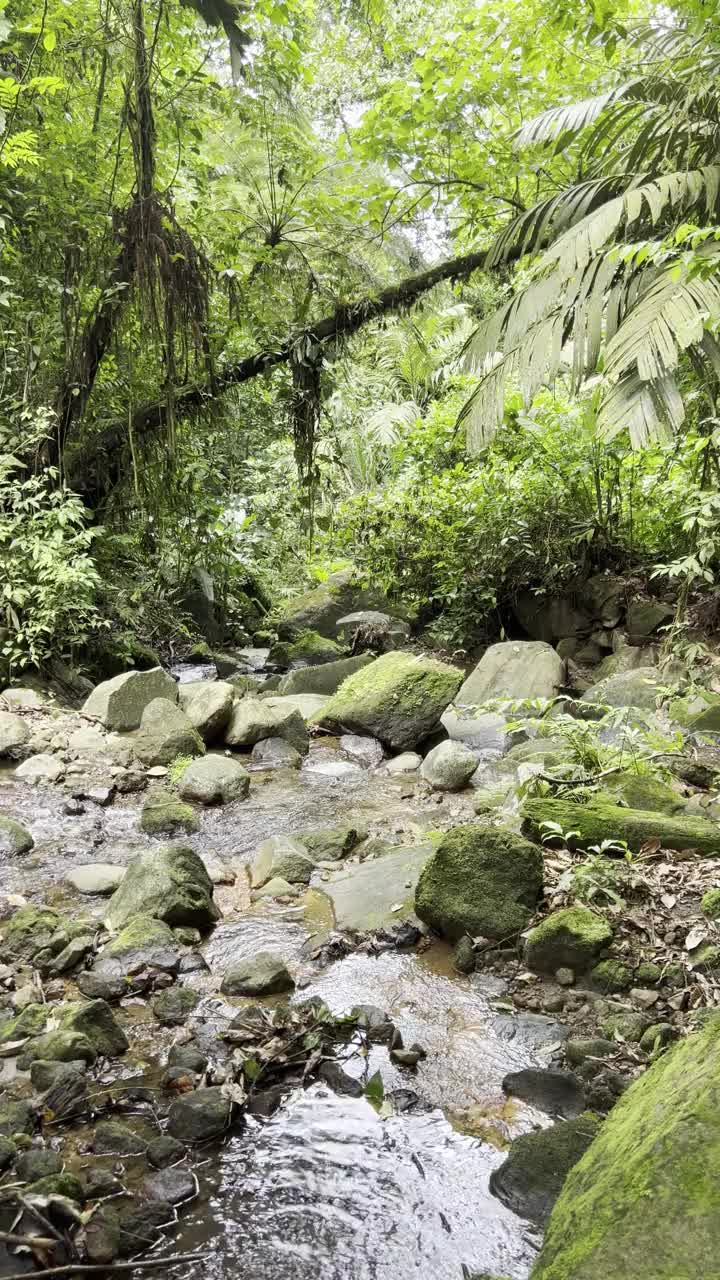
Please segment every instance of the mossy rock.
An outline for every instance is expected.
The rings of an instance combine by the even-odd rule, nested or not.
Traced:
[[[504,1163],[490,1175],[490,1190],[513,1212],[540,1225],[546,1222],[570,1171],[587,1151],[600,1129],[602,1120],[592,1113],[587,1112],[573,1119],[516,1138]]]
[[[378,738],[392,751],[402,751],[416,747],[437,727],[442,713],[452,700],[462,680],[462,671],[437,660],[401,652],[392,652],[382,656],[344,681],[318,715],[319,722],[330,729],[366,734]]]
[[[156,849],[148,850],[130,862],[125,877],[108,904],[106,920],[112,930],[121,930],[136,916],[152,916],[171,926],[184,925],[206,928],[215,923],[220,914],[213,900],[213,885],[203,862],[190,847],[167,845]]]
[[[86,1035],[70,1030],[54,1030],[35,1038],[27,1045],[18,1061],[18,1065],[26,1069],[34,1061],[71,1063],[81,1061],[91,1066],[98,1056],[96,1050]]]
[[[315,861],[339,861],[351,855],[355,849],[368,835],[367,829],[359,825],[353,824],[343,826],[301,831],[295,834],[293,838],[300,842]]]
[[[80,1180],[74,1175],[68,1172],[61,1172],[42,1177],[26,1188],[26,1193],[35,1196],[61,1196],[71,1200],[80,1205],[84,1204],[84,1191]]]
[[[173,947],[175,940],[173,932],[167,924],[149,915],[137,915],[132,917],[116,937],[109,942],[102,952],[103,957],[122,957],[136,951],[141,952],[160,947]]]
[[[292,640],[305,631],[312,630],[325,637],[334,638],[338,621],[347,614],[368,609],[398,614],[398,606],[389,606],[385,594],[375,588],[363,586],[358,580],[354,569],[350,566],[332,574],[321,584],[287,600],[276,610],[274,619],[279,637],[283,640]]]
[[[682,812],[685,808],[685,800],[667,784],[652,776],[630,772],[624,772],[609,780],[607,794],[616,801],[621,799],[629,808],[673,816]]]
[[[529,968],[541,972],[553,973],[561,967],[568,967],[579,973],[589,969],[612,940],[613,931],[606,921],[586,907],[574,906],[552,913],[528,934],[525,947],[525,961]]]
[[[87,1038],[97,1053],[108,1057],[123,1055],[129,1047],[129,1042],[124,1032],[116,1021],[109,1005],[103,999],[98,999],[60,1007],[58,1013],[59,1029],[82,1035]]]
[[[143,806],[140,818],[140,829],[148,835],[167,835],[179,832],[194,833],[198,831],[200,825],[198,816],[191,806],[166,793],[156,793],[147,800]]]
[[[306,630],[299,633],[293,641],[279,641],[271,648],[268,660],[271,665],[288,667],[295,663],[300,663],[310,666],[318,665],[340,659],[345,652],[339,644],[314,630]]]
[[[5,1044],[37,1036],[44,1030],[48,1016],[48,1006],[40,1004],[30,1004],[16,1017],[12,1018],[0,1025],[0,1044]]]
[[[606,993],[613,993],[620,992],[629,988],[633,985],[634,978],[632,969],[620,960],[610,958],[601,961],[592,968],[590,976],[594,984],[602,991]]]
[[[701,856],[720,856],[720,827],[705,819],[688,816],[673,816],[622,807],[597,798],[587,805],[569,801],[542,798],[525,802],[521,811],[523,820],[522,831],[531,839],[540,840],[544,833],[543,822],[558,823],[563,832],[570,831],[577,833],[571,842],[574,846],[585,847],[602,844],[605,840],[624,840],[632,853],[638,853],[646,842],[658,838],[663,847],[676,850],[695,849]]]
[[[542,890],[542,856],[539,849],[512,832],[479,824],[458,826],[447,832],[423,869],[416,888],[415,909],[420,918],[451,941],[457,941],[465,934],[496,939],[513,939],[526,927],[532,917]]]
[[[655,710],[663,685],[658,668],[650,666],[639,668],[608,677],[591,686],[581,697],[581,702],[585,702],[614,707],[638,708],[648,710]]]
[[[60,918],[55,911],[29,904],[16,911],[4,926],[1,952],[3,960],[29,960],[41,950],[46,948],[60,924]]]
[[[704,894],[701,903],[701,910],[708,918],[715,919],[720,919],[720,888],[716,888],[710,890]]]
[[[162,991],[153,999],[152,1006],[153,1012],[158,1021],[165,1026],[178,1026],[183,1025],[199,1003],[200,997],[196,991],[186,986],[174,986]]]
[[[611,1112],[591,1146],[569,1174],[550,1219],[542,1249],[532,1274],[533,1280],[699,1280],[717,1274],[720,1249],[720,1219],[717,1188],[720,1181],[720,1020],[715,1014],[702,1032],[688,1038],[660,1058],[624,1093]]]
[[[651,1023],[651,1018],[645,1012],[623,1009],[617,1009],[608,1013],[602,1025],[602,1032],[608,1039],[626,1041],[630,1043],[638,1043]]]
[[[720,695],[707,690],[699,690],[684,697],[673,699],[669,704],[667,710],[672,719],[693,732],[701,732],[720,733]]]
[[[0,852],[5,852],[20,855],[27,853],[34,847],[34,841],[32,835],[22,824],[8,817],[0,816]]]

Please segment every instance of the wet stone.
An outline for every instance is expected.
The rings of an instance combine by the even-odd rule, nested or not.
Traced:
[[[9,1168],[16,1156],[17,1149],[13,1141],[8,1136],[0,1136],[0,1173]]]
[[[200,996],[192,988],[184,986],[174,986],[162,992],[154,998],[152,1005],[153,1013],[160,1023],[165,1026],[175,1026],[182,1025],[188,1018],[199,1002]]]
[[[185,1045],[173,1045],[170,1049],[168,1055],[168,1066],[184,1068],[200,1075],[206,1070],[208,1062],[207,1056],[197,1047],[191,1044]]]
[[[148,1144],[147,1140],[126,1122],[111,1120],[102,1120],[96,1126],[93,1148],[96,1154],[112,1154],[122,1156],[141,1155],[146,1152]]]
[[[155,1168],[162,1169],[174,1164],[185,1156],[187,1149],[183,1143],[172,1137],[163,1134],[149,1143],[146,1154],[149,1163]]]
[[[121,1181],[111,1170],[99,1164],[91,1164],[83,1173],[83,1187],[86,1200],[94,1200],[116,1195],[122,1190],[123,1185]]]
[[[63,1159],[57,1152],[46,1148],[32,1148],[20,1156],[16,1163],[16,1171],[19,1178],[25,1182],[35,1182],[40,1179],[61,1172],[63,1165]]]
[[[142,1186],[142,1194],[147,1200],[165,1202],[175,1206],[192,1198],[196,1193],[196,1183],[194,1175],[187,1168],[179,1167],[166,1167],[146,1179]]]
[[[161,1201],[147,1201],[130,1209],[120,1220],[119,1243],[119,1252],[121,1257],[130,1257],[146,1251],[154,1245],[160,1237],[162,1228],[174,1222],[175,1216],[173,1208],[169,1203]]]
[[[171,1136],[191,1143],[221,1136],[229,1125],[231,1116],[231,1104],[220,1087],[212,1087],[197,1090],[177,1099],[170,1108],[168,1120],[168,1129]]]
[[[527,1068],[507,1075],[502,1082],[503,1089],[510,1097],[517,1097],[542,1111],[565,1118],[572,1118],[582,1113],[585,1106],[585,1095],[582,1086],[573,1074],[565,1071],[539,1068]]]

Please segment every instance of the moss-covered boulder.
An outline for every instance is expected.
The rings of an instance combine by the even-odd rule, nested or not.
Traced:
[[[326,727],[336,730],[367,734],[379,739],[391,750],[400,751],[417,747],[438,724],[442,713],[452,700],[462,680],[462,674],[458,669],[436,660],[401,652],[392,652],[381,657],[345,680],[319,714],[319,720]]]
[[[0,853],[9,853],[19,855],[29,852],[33,848],[34,842],[32,835],[22,824],[8,817],[0,816]]]
[[[654,776],[627,771],[610,778],[607,787],[607,794],[617,801],[621,801],[630,808],[673,816],[682,812],[685,808],[685,800],[670,786]]]
[[[390,612],[397,611],[397,606],[389,607],[385,595],[377,589],[363,586],[358,580],[353,568],[349,567],[332,574],[320,585],[285,601],[274,616],[278,634],[282,640],[291,640],[309,629],[331,639],[335,638],[337,622],[346,614],[360,610],[375,609]]]
[[[320,666],[308,666],[291,671],[280,680],[278,690],[281,696],[304,694],[324,695],[329,696],[335,693],[342,683],[357,672],[371,665],[375,660],[372,654],[364,653],[354,656],[342,657],[335,661],[328,662]]]
[[[507,1207],[520,1216],[542,1225],[546,1222],[562,1188],[568,1174],[586,1152],[599,1131],[601,1124],[600,1118],[591,1113],[584,1113],[577,1118],[520,1136],[513,1143],[506,1159],[490,1176],[490,1189]]]
[[[192,807],[168,792],[153,792],[144,803],[140,817],[140,829],[148,835],[171,835],[181,832],[190,834],[199,830],[199,819]]]
[[[497,939],[513,938],[526,927],[534,912],[542,889],[542,855],[537,847],[513,833],[477,824],[456,827],[447,833],[424,867],[416,887],[415,906],[417,916],[453,942],[466,934]]]
[[[315,861],[339,861],[349,856],[361,842],[367,838],[367,829],[356,823],[341,826],[299,831],[295,833],[295,837]]]
[[[109,1057],[123,1055],[129,1047],[128,1039],[116,1020],[109,1005],[102,998],[59,1007],[58,1015],[59,1029],[85,1036],[98,1054]]]
[[[153,1000],[152,1007],[154,1015],[162,1025],[170,1027],[183,1025],[199,1003],[200,997],[198,992],[187,986],[173,986],[159,993]]]
[[[27,1068],[34,1061],[65,1063],[83,1062],[88,1065],[92,1065],[98,1056],[97,1051],[85,1034],[76,1031],[55,1029],[35,1038],[25,1047],[17,1064]]]
[[[599,799],[585,805],[569,801],[542,798],[528,801],[522,807],[523,833],[531,839],[540,840],[546,833],[545,822],[558,824],[563,831],[576,833],[569,842],[574,848],[601,845],[604,841],[623,840],[632,852],[636,854],[647,841],[659,838],[663,847],[676,850],[693,849],[703,856],[720,856],[720,826],[706,819],[689,816],[669,816],[655,812],[624,808]]]
[[[541,972],[553,973],[561,967],[568,967],[578,972],[583,972],[595,962],[604,948],[612,941],[613,931],[604,919],[586,907],[574,906],[552,913],[528,934],[525,947],[525,961],[529,968]]]
[[[207,928],[219,918],[219,911],[213,900],[213,884],[201,859],[188,847],[167,845],[156,850],[146,851],[130,862],[124,880],[109,902],[106,917],[108,925],[112,930],[120,930],[136,915],[150,915],[170,925],[188,925]]]
[[[614,993],[626,990],[632,986],[634,981],[633,970],[621,960],[613,958],[609,958],[601,961],[592,968],[590,976],[594,984],[602,991],[606,993]]]
[[[630,1087],[611,1112],[590,1148],[569,1174],[549,1222],[542,1250],[532,1274],[533,1280],[693,1280],[716,1275],[720,1250],[720,1219],[717,1188],[720,1183],[720,1020],[714,1016],[702,1032],[685,1040],[660,1059]]]
[[[273,665],[286,668],[296,664],[309,667],[329,663],[341,658],[345,651],[335,640],[322,635],[316,631],[308,629],[299,633],[293,640],[279,641],[272,646],[267,661]]]
[[[707,690],[698,690],[682,698],[673,699],[668,706],[668,713],[675,721],[694,732],[720,733],[720,695]]]
[[[655,709],[664,682],[656,667],[644,667],[608,677],[591,686],[581,697],[581,701],[615,707],[626,707],[650,710]]]
[[[143,711],[139,727],[133,735],[132,744],[135,757],[147,766],[168,766],[176,757],[204,755],[205,745],[198,731],[184,711],[173,702],[161,697],[152,700]]]
[[[29,904],[14,912],[10,920],[3,924],[0,956],[4,961],[23,960],[30,960],[41,950],[45,949],[60,926],[60,919],[57,913],[49,909]]]

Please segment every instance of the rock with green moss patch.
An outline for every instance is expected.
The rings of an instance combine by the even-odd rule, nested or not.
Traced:
[[[699,689],[683,697],[673,699],[668,706],[668,712],[673,720],[694,732],[720,732],[720,695],[709,690]]]
[[[315,865],[315,858],[311,856],[302,840],[284,836],[272,836],[259,844],[250,869],[251,888],[259,888],[272,879],[280,877],[292,884],[308,884]]]
[[[165,1026],[180,1026],[184,1024],[199,1002],[199,994],[191,988],[186,986],[173,986],[159,993],[154,999],[152,1005],[153,1013],[160,1023]]]
[[[206,805],[224,804],[243,799],[248,795],[250,784],[250,776],[238,761],[214,754],[209,754],[203,758],[193,761],[184,772],[179,783],[179,793],[182,799]]]
[[[97,1058],[97,1052],[86,1035],[78,1032],[67,1030],[53,1030],[35,1038],[24,1049],[17,1063],[25,1069],[34,1061],[69,1063],[82,1062],[91,1066]]]
[[[200,823],[197,815],[190,805],[186,804],[167,792],[155,792],[144,802],[140,818],[140,829],[150,835],[170,835],[178,832],[193,833],[199,830]]]
[[[161,697],[151,701],[143,711],[139,727],[133,735],[132,742],[133,751],[137,759],[148,766],[167,766],[178,757],[204,755],[205,745],[199,733],[183,710],[175,703]]]
[[[298,633],[293,640],[276,642],[270,650],[268,662],[274,666],[289,667],[294,663],[309,667],[330,663],[342,657],[344,652],[341,646],[334,640],[312,630],[305,630]]]
[[[609,677],[622,675],[642,667],[649,667],[653,665],[654,649],[646,647],[631,646],[627,644],[621,644],[617,650],[603,659],[594,672],[595,684]]]
[[[655,708],[664,683],[656,667],[641,667],[620,674],[608,677],[591,686],[581,697],[581,701],[608,706],[637,708],[653,710]]]
[[[179,702],[191,725],[200,735],[206,744],[212,743],[221,737],[230,718],[233,704],[237,693],[230,683],[218,680],[191,682],[179,686]]]
[[[233,962],[223,977],[221,988],[222,993],[229,996],[260,996],[284,992],[292,989],[295,983],[282,958],[274,953],[267,951],[260,951],[255,954]]]
[[[717,1189],[720,1178],[720,1131],[717,1120],[720,1097],[720,1023],[715,1015],[701,1033],[688,1038],[661,1058],[625,1092],[609,1115],[593,1144],[569,1174],[549,1222],[542,1250],[533,1271],[533,1280],[615,1280],[698,1280],[715,1275],[720,1247],[720,1218],[717,1205]]]
[[[187,1143],[200,1142],[221,1136],[230,1124],[232,1103],[221,1087],[199,1088],[177,1099],[170,1108],[168,1119],[168,1131],[171,1136]]]
[[[704,894],[701,903],[701,911],[708,917],[712,919],[720,919],[720,888],[716,888],[710,890]]]
[[[592,968],[590,976],[594,984],[602,991],[606,993],[614,993],[629,989],[633,984],[634,978],[633,971],[621,960],[610,958],[601,961]]]
[[[295,837],[315,861],[340,861],[351,855],[358,845],[367,838],[368,830],[357,823],[339,826],[299,831]]]
[[[220,914],[213,900],[213,884],[201,859],[188,847],[167,845],[157,849],[146,851],[130,862],[124,880],[109,902],[106,917],[109,927],[114,930],[122,929],[134,916],[149,915],[170,925],[191,925],[202,929],[214,924]]]
[[[55,911],[29,904],[12,913],[11,919],[3,924],[1,954],[3,961],[30,960],[40,951],[46,948],[59,926],[61,920]]]
[[[347,678],[317,717],[323,725],[331,729],[366,734],[379,739],[391,750],[400,751],[415,747],[438,725],[441,714],[452,700],[462,679],[462,673],[457,669],[439,661],[402,652],[392,652],[377,659],[367,667]]]
[[[385,612],[397,612],[397,606],[390,607],[384,594],[376,589],[363,586],[357,579],[354,569],[350,567],[331,574],[322,584],[284,602],[276,613],[276,624],[279,637],[284,640],[292,640],[305,631],[311,630],[331,639],[335,637],[337,623],[344,615],[361,610],[379,610]]]
[[[628,1009],[610,1009],[603,1022],[602,1027],[603,1035],[612,1040],[633,1043],[639,1042],[644,1032],[652,1022],[647,1013]]]
[[[538,1131],[522,1135],[513,1142],[509,1153],[502,1165],[491,1173],[490,1189],[507,1207],[520,1216],[542,1225],[547,1221],[568,1174],[586,1152],[600,1130],[602,1120],[591,1113],[584,1113],[576,1118]]]
[[[39,1179],[30,1185],[26,1190],[28,1195],[41,1197],[54,1196],[60,1196],[71,1200],[81,1205],[84,1203],[84,1192],[80,1180],[74,1175],[68,1172],[60,1172]]]
[[[609,779],[606,793],[616,801],[621,801],[630,808],[650,812],[660,813],[672,816],[681,813],[685,808],[685,800],[666,783],[651,775],[632,772],[623,772]]]
[[[529,968],[539,972],[553,973],[561,967],[566,966],[580,973],[591,967],[605,947],[612,941],[613,931],[602,917],[585,907],[574,906],[550,914],[528,934],[525,946],[525,961]]]
[[[621,840],[626,842],[631,852],[637,853],[647,841],[659,838],[663,847],[676,850],[694,849],[703,856],[720,856],[720,826],[707,820],[690,816],[672,816],[620,807],[598,799],[584,806],[576,802],[543,798],[525,802],[522,808],[523,832],[531,839],[540,840],[545,833],[544,822],[557,823],[562,831],[576,833],[570,842],[572,847],[600,845],[605,841]]]
[[[642,1051],[650,1055],[656,1054],[662,1049],[667,1048],[678,1036],[677,1029],[668,1023],[657,1023],[647,1028],[643,1033],[639,1042],[639,1046]]]
[[[434,790],[456,792],[466,788],[478,767],[478,757],[466,746],[460,742],[448,740],[437,745],[425,756],[421,769],[421,776]]]
[[[12,1099],[0,1098],[0,1137],[11,1138],[17,1134],[25,1134],[30,1135],[36,1130],[36,1118],[34,1110],[27,1101],[13,1101]]]
[[[376,659],[370,654],[365,653],[325,663],[321,666],[305,667],[292,671],[281,679],[278,691],[282,696],[305,694],[324,695],[329,696],[335,693],[340,686],[346,679],[371,665]]]
[[[48,1018],[48,1009],[46,1005],[33,1003],[26,1006],[18,1016],[11,1018],[0,1025],[0,1045],[6,1044],[39,1035],[44,1029]]]
[[[128,1050],[129,1043],[125,1033],[116,1021],[109,1005],[102,999],[94,1000],[60,1007],[56,1015],[59,1022],[59,1029],[85,1036],[98,1054],[109,1057],[121,1056]]]
[[[22,824],[8,817],[0,816],[0,853],[8,853],[19,855],[29,852],[34,847],[34,841],[32,835]]]
[[[415,909],[420,918],[451,941],[457,941],[465,934],[496,939],[513,938],[526,927],[534,912],[542,889],[542,856],[539,849],[512,832],[477,824],[456,827],[445,834],[436,850],[429,858],[419,878],[415,896]]]

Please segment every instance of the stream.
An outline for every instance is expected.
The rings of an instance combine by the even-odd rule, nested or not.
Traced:
[[[416,791],[415,784],[370,772],[348,761],[332,739],[315,739],[302,769],[255,773],[247,801],[202,813],[200,833],[182,839],[202,856],[217,883],[216,896],[224,917],[202,949],[210,972],[185,976],[203,995],[189,1024],[199,1044],[212,1055],[217,1033],[242,1003],[219,996],[219,982],[227,962],[248,950],[273,949],[287,958],[299,984],[295,1000],[320,995],[335,1013],[361,1003],[382,1006],[398,1026],[406,1044],[418,1041],[428,1053],[415,1072],[393,1065],[384,1046],[372,1047],[369,1062],[349,1061],[348,1074],[381,1072],[387,1102],[379,1112],[367,1099],[336,1094],[320,1083],[298,1092],[269,1119],[248,1118],[219,1149],[198,1153],[200,1195],[181,1213],[173,1248],[205,1252],[204,1275],[212,1280],[384,1280],[412,1275],[421,1280],[460,1280],[478,1273],[527,1280],[540,1241],[536,1229],[504,1208],[489,1192],[488,1180],[512,1137],[548,1120],[522,1103],[507,1102],[500,1085],[506,1073],[533,1064],[548,1065],[544,1054],[564,1033],[550,1018],[510,1013],[500,980],[479,973],[465,978],[452,968],[450,947],[436,942],[423,951],[389,949],[375,955],[357,951],[323,967],[312,955],[340,921],[320,876],[298,904],[251,903],[245,865],[258,843],[269,835],[356,821],[400,851],[344,870],[344,911],[352,913],[353,885],[361,914],[397,891],[391,877],[406,875],[407,858],[426,857],[428,832],[472,817],[471,796],[447,796],[441,806]],[[37,845],[24,859],[8,859],[1,868],[3,891],[45,901],[57,909],[103,913],[101,898],[80,898],[63,879],[66,868],[96,861],[123,863],[153,842],[137,830],[142,795],[118,796],[107,809],[88,802],[84,815],[65,815],[66,791],[25,787],[7,769],[0,774],[0,808],[29,826]],[[173,1033],[160,1030],[143,1000],[128,1000],[125,1011],[139,1040],[142,1061],[125,1070],[157,1073],[159,1038],[169,1044]]]

